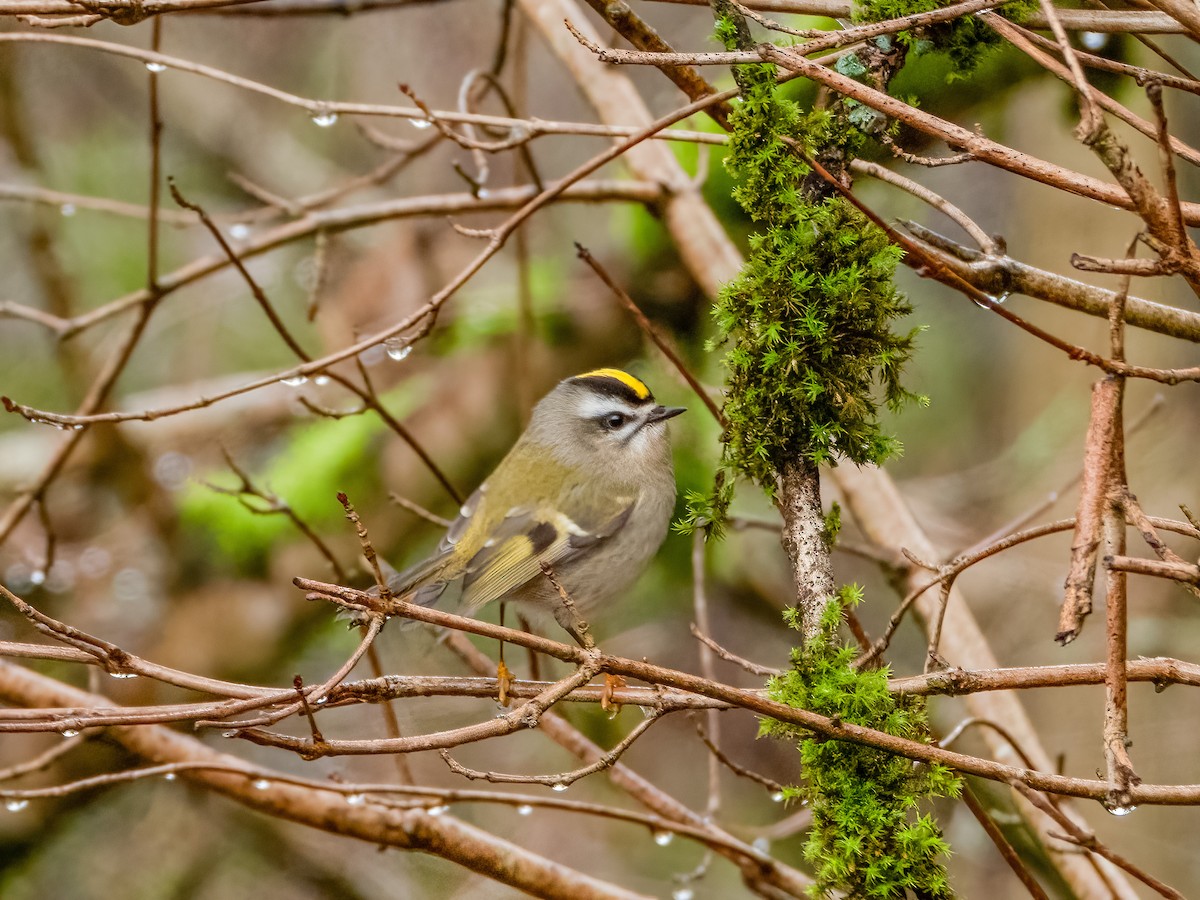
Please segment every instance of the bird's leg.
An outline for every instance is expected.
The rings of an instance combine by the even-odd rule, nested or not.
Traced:
[[[499,650],[499,661],[497,667],[498,701],[501,706],[507,707],[511,699],[509,693],[513,680],[512,674],[505,662],[504,657],[505,643],[501,640]],[[499,624],[503,627],[506,604],[501,602],[499,612]]]

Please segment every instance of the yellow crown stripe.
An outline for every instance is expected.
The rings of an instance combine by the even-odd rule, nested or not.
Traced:
[[[631,389],[639,399],[644,400],[651,395],[649,388],[640,380],[624,371],[612,368],[603,368],[579,374],[576,378],[604,377],[615,379]]]

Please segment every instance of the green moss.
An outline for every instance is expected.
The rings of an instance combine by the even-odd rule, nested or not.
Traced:
[[[1002,43],[997,33],[978,15],[965,15],[946,22],[898,33],[894,38],[902,47],[919,53],[933,51],[947,53],[953,64],[949,79],[961,77],[973,70],[985,54]],[[881,21],[938,9],[948,5],[940,0],[862,0],[853,6],[853,20],[857,23]],[[1015,0],[997,9],[997,13],[1015,22],[1022,22],[1039,5],[1033,0]],[[891,38],[884,36],[876,41],[886,40],[890,43]]]
[[[823,896],[837,890],[852,898],[904,898],[908,889],[925,898],[953,897],[942,860],[950,851],[934,820],[916,809],[921,802],[937,796],[957,796],[962,786],[958,776],[942,765],[914,765],[911,760],[861,745],[818,739],[794,726],[767,719],[762,726],[762,733],[798,741],[805,781],[786,794],[807,801],[814,817],[804,852],[816,875],[814,895]],[[896,697],[888,691],[888,669],[857,671],[851,666],[857,649],[841,645],[836,635],[843,610],[861,600],[861,589],[850,585],[827,605],[820,633],[794,652],[790,671],[771,680],[768,687],[771,698],[845,722],[867,726],[916,741],[929,741],[929,729],[923,701],[915,697]]]
[[[725,346],[728,389],[725,465],[772,490],[776,474],[787,460],[803,457],[817,464],[843,458],[858,463],[879,463],[900,450],[899,443],[880,429],[879,403],[897,408],[915,397],[900,384],[901,369],[911,353],[916,330],[895,334],[891,326],[911,309],[892,281],[901,251],[851,205],[836,197],[810,199],[803,186],[810,169],[787,142],[790,138],[809,156],[834,152],[853,156],[864,138],[856,128],[840,126],[826,110],[802,113],[796,104],[775,95],[773,66],[744,67],[739,74],[744,99],[735,112],[727,166],[739,180],[733,194],[757,226],[742,273],[724,288],[713,311],[720,331],[716,343]]]

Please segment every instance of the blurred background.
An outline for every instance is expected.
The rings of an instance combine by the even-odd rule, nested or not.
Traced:
[[[365,585],[356,539],[334,495],[346,491],[389,562],[400,568],[431,550],[440,529],[388,499],[391,492],[448,517],[458,505],[406,444],[372,413],[334,418],[314,410],[355,412],[359,401],[328,379],[275,385],[160,421],[92,427],[45,496],[55,541],[49,569],[45,524],[31,513],[0,548],[3,583],[49,614],[157,662],[214,677],[275,686],[327,678],[357,642],[326,605],[305,602],[292,577],[332,578],[328,562],[286,517],[256,514],[212,486],[236,488],[227,453],[259,488],[283,499]],[[559,203],[541,212],[443,308],[433,331],[407,354],[380,346],[359,358],[389,411],[422,443],[460,494],[470,493],[518,435],[532,404],[559,379],[599,365],[627,366],[665,402],[693,407],[672,424],[680,492],[709,490],[720,450],[718,429],[603,284],[575,257],[574,241],[588,246],[710,386],[723,380],[706,298],[653,213],[635,203]],[[512,892],[437,859],[376,848],[253,814],[179,782],[157,780],[43,801],[0,816],[0,897],[266,898],[509,897]],[[149,178],[147,71],[142,63],[78,46],[0,43],[0,298],[67,318],[100,308],[146,285],[145,215],[90,208],[81,198],[105,198],[145,209]],[[1092,372],[955,294],[900,270],[923,332],[908,381],[932,403],[890,421],[906,452],[888,468],[947,559],[1058,492],[1038,521],[1073,516]],[[359,119],[394,142],[432,144],[382,181],[340,190],[396,156],[345,116],[322,127],[295,106],[182,72],[159,75],[163,174],[213,216],[236,249],[291,218],[238,185],[292,200],[334,191],[326,208],[350,209],[402,197],[470,193],[471,153],[401,119]],[[455,109],[464,75],[491,66],[501,29],[501,4],[447,0],[340,16],[186,15],[163,21],[161,50],[308,98],[402,105],[401,81],[434,109]],[[303,346],[316,357],[402,320],[452,278],[482,247],[439,214],[305,236],[253,257],[247,266]],[[226,269],[174,291],[157,308],[113,394],[113,409],[169,408],[296,364],[237,273]],[[948,63],[932,55],[912,59],[893,90],[1012,147],[1109,180],[1070,134],[1078,116],[1070,91],[1009,48],[993,52],[971,77],[947,82]],[[964,209],[1021,261],[1069,275],[1072,252],[1120,258],[1140,223],[1132,216],[973,163],[909,173]],[[1070,533],[1027,544],[969,572],[958,582],[1004,666],[1102,660],[1104,630],[1096,620],[1066,649],[1053,642]],[[630,824],[464,804],[452,813],[577,868],[662,897],[702,861],[702,849],[679,839],[664,848]],[[713,631],[728,648],[769,666],[785,665],[795,637],[781,621],[792,579],[774,531],[747,527],[706,548]],[[0,393],[44,410],[74,410],[133,320],[127,311],[63,341],[37,322],[0,317]],[[673,535],[625,603],[595,627],[606,651],[698,672],[688,538]],[[1197,505],[1197,386],[1129,386],[1128,421],[1155,410],[1129,439],[1129,481],[1149,514],[1178,518],[1178,503]],[[1200,886],[1199,810],[1149,807],[1117,819],[1090,803],[1084,813],[1103,840],[1185,893]],[[1131,685],[1132,758],[1148,783],[1200,783],[1195,693]],[[595,115],[536,31],[514,15],[502,77],[521,113],[551,120],[595,122]],[[1024,702],[1065,772],[1091,778],[1101,768],[1102,687],[1025,692]],[[1129,655],[1194,658],[1200,631],[1193,600],[1178,586],[1144,578],[1131,582]],[[655,726],[623,760],[691,808],[705,807],[705,754],[689,720],[677,715]],[[964,898],[1023,894],[965,808],[938,809],[952,848],[951,877]],[[720,822],[800,868],[803,837],[776,826],[792,813],[765,790],[726,772]],[[0,498],[7,502],[37,477],[65,435],[9,414],[0,418]],[[537,734],[521,734],[458,751],[464,765],[547,774],[578,763]],[[795,747],[758,738],[752,716],[723,716],[722,749],[735,760],[784,783],[800,777]],[[204,733],[204,739],[255,762],[311,776],[382,782],[395,774],[390,759],[303,760]],[[159,265],[163,278],[219,251],[210,234],[164,196]],[[740,243],[750,228],[731,199],[718,147],[670,144]],[[424,631],[391,628],[382,648],[391,671],[456,675],[462,665]],[[478,721],[495,713],[494,702],[430,698],[394,703],[406,735]],[[714,49],[707,9],[641,2],[636,8],[678,48]],[[1091,349],[1106,348],[1106,323],[1016,295],[1006,302],[1036,323]],[[133,764],[100,733],[26,784],[53,784]],[[557,178],[604,148],[606,138],[547,135],[528,145],[541,179]],[[871,561],[839,553],[837,577],[865,585],[864,626],[878,635],[897,596]],[[909,218],[957,238],[956,227],[910,196],[862,178],[855,190],[887,219]],[[1129,359],[1161,367],[1198,364],[1195,346],[1131,329]],[[613,717],[581,703],[564,710],[571,723],[608,747],[642,717],[633,707]],[[157,683],[103,679],[98,687],[120,704],[174,703],[190,696]],[[656,115],[681,106],[683,97],[658,71],[625,70]],[[380,736],[379,713],[365,708],[325,713],[325,735]],[[926,640],[910,621],[888,653],[897,674],[920,672]],[[737,871],[720,859],[691,887],[697,897],[743,896]],[[1168,110],[1179,139],[1200,142],[1198,97],[1172,93]],[[1136,295],[1195,310],[1197,300],[1175,279],[1141,279]],[[518,153],[492,156],[485,192],[530,180]],[[146,49],[151,23],[126,28],[107,22],[78,34]],[[1096,35],[1097,52],[1153,65],[1149,52],[1128,35]],[[5,736],[0,767],[34,756],[60,736]],[[1019,846],[1023,832],[1005,790],[974,783]],[[434,754],[410,759],[420,783],[462,786]],[[570,797],[630,805],[600,774],[573,786]],[[735,513],[771,523],[776,515],[755,487],[740,486]],[[25,620],[2,609],[0,640],[33,640]],[[1142,90],[1127,79],[1104,87],[1149,117]],[[931,703],[943,733],[964,715],[956,700]],[[35,662],[36,669],[84,686],[82,668]],[[497,224],[505,213],[460,213],[451,221],[476,228]],[[1185,64],[1200,64],[1194,44],[1161,38]],[[718,662],[719,677],[751,687],[756,678]],[[1182,196],[1197,198],[1195,169],[1182,168]],[[831,26],[829,20],[778,16],[796,27]],[[1140,139],[1134,153],[1153,170],[1153,145]],[[620,161],[597,176],[629,180]],[[732,84],[726,70],[706,70],[719,88]],[[906,134],[906,149],[942,154]],[[1110,288],[1117,279],[1075,274]],[[480,108],[504,115],[494,96]],[[698,117],[684,127],[716,131]],[[958,747],[983,752],[970,735]]]

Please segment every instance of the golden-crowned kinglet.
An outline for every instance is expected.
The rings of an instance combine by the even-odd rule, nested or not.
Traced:
[[[666,421],[685,409],[658,405],[646,384],[625,372],[607,367],[565,379],[536,405],[526,430],[488,478],[464,504],[432,557],[387,580],[392,594],[422,605],[457,603],[468,615],[494,600],[513,601],[551,613],[582,644],[585,639],[541,566],[547,563],[582,617],[619,595],[634,582],[664,540],[675,500],[676,489]]]

